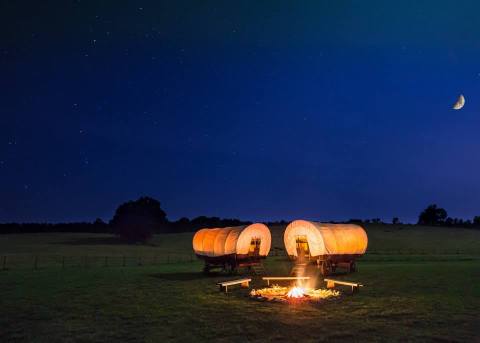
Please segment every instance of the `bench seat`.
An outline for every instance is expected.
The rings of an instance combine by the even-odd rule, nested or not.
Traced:
[[[252,279],[250,278],[242,278],[244,279],[229,280],[217,283],[217,284],[220,288],[220,292],[221,291],[225,290],[225,293],[228,293],[228,286],[231,286],[239,284],[244,288],[248,288],[250,283]]]
[[[350,286],[352,290],[352,294],[353,293],[356,291],[358,292],[360,287],[363,287],[363,284],[345,281],[329,279],[324,279],[324,280],[327,284],[327,289],[330,289],[335,287],[335,284]]]

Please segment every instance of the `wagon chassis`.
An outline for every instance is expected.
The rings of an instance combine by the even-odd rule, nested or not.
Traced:
[[[203,270],[204,274],[208,274],[214,269],[219,269],[224,272],[228,274],[232,274],[236,272],[238,268],[246,267],[250,268],[253,266],[257,266],[262,264],[262,260],[266,258],[265,256],[255,256],[243,255],[231,254],[233,255],[228,255],[216,257],[209,257],[198,255],[196,256],[204,260],[205,264]]]
[[[306,258],[303,262],[312,263],[316,264],[317,268],[319,268],[322,275],[327,276],[336,271],[337,268],[341,268],[346,269],[349,273],[357,271],[356,263],[356,259],[362,255],[352,254],[344,254],[342,255],[321,255],[313,257]],[[299,260],[292,256],[293,259],[296,260],[296,263],[301,263]]]

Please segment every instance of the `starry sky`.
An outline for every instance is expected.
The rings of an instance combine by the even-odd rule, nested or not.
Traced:
[[[249,220],[304,219],[336,220],[379,217],[389,221],[395,216],[404,221],[415,221],[420,211],[432,202],[446,208],[450,216],[469,218],[480,213],[480,27],[478,17],[480,5],[475,1],[175,1],[1,1],[0,9],[0,222],[67,221],[110,219],[120,202],[148,195],[160,200],[170,219],[202,215],[240,218]],[[467,100],[464,109],[455,112],[451,107],[461,92]]]

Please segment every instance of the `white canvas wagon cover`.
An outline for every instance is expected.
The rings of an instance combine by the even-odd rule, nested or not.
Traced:
[[[288,225],[284,234],[284,242],[286,250],[289,256],[297,256],[297,248],[296,244],[298,238],[306,238],[311,256],[330,255],[338,254],[342,255],[347,254],[357,255],[364,254],[367,248],[368,242],[368,238],[366,232],[361,226],[353,224],[335,224],[314,222],[303,220],[295,220]]]
[[[197,255],[213,257],[234,254],[241,255],[248,254],[252,238],[261,239],[260,243],[259,256],[267,256],[270,250],[271,244],[271,236],[270,231],[266,225],[259,223],[255,223],[247,226],[219,228],[208,228],[202,229],[196,232],[193,238],[193,249]]]

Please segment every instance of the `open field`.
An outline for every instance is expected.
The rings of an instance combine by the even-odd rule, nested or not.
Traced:
[[[368,227],[369,254],[359,261],[358,273],[336,277],[366,284],[359,294],[318,305],[289,305],[257,302],[248,299],[246,290],[237,289],[227,296],[218,292],[215,282],[229,278],[225,276],[205,277],[200,272],[202,265],[199,261],[160,261],[140,266],[132,263],[123,267],[119,264],[78,266],[73,264],[61,269],[58,264],[40,264],[36,271],[29,264],[14,266],[0,272],[0,341],[66,342],[71,341],[146,341],[150,342],[173,341],[323,341],[394,341],[419,340],[480,341],[480,320],[478,314],[480,303],[480,231],[459,229],[380,226]],[[66,255],[73,256],[161,256],[167,252],[191,256],[190,243],[192,234],[158,235],[151,246],[124,246],[108,235],[74,234],[0,235],[0,256]],[[289,272],[291,265],[283,256],[268,258],[265,268],[272,274],[283,275]],[[273,228],[273,246],[281,246],[282,228]],[[253,287],[262,285],[261,281],[254,281]]]

